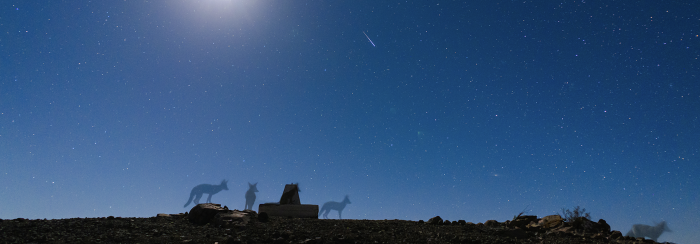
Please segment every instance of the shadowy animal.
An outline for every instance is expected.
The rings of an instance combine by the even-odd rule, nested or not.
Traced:
[[[342,211],[346,206],[346,205],[351,203],[348,197],[348,195],[347,194],[342,202],[340,202],[330,201],[323,204],[322,209],[318,212],[320,217],[322,213],[325,219],[329,219],[327,217],[331,210],[337,210],[339,215],[339,219],[342,219]]]
[[[247,192],[245,193],[245,197],[246,201],[244,209],[247,210],[252,210],[255,202],[256,198],[255,192],[259,192],[257,188],[257,183],[253,184],[247,183],[249,184],[249,188]]]
[[[194,204],[199,204],[199,201],[203,194],[209,194],[207,199],[207,203],[211,203],[211,196],[223,190],[228,190],[227,184],[227,180],[223,180],[219,185],[203,184],[198,185],[194,187],[191,191],[190,196],[187,202],[183,207],[187,207],[191,203],[194,197]]]
[[[625,236],[633,237],[637,238],[642,237],[642,238],[647,237],[656,242],[658,238],[664,232],[672,232],[667,226],[665,220],[653,226],[645,225],[641,224],[637,224],[633,225],[631,230]]]
[[[283,193],[280,199],[279,204],[299,204],[298,199],[294,199],[295,196],[298,196],[298,192],[301,192],[298,187],[298,183],[296,184],[292,183],[291,185],[291,189]]]

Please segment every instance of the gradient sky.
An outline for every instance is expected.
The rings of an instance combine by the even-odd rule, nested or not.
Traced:
[[[195,185],[229,180],[228,189],[213,196],[213,202],[243,210],[248,182],[258,182],[257,204],[278,200],[286,183],[299,182],[301,203],[314,204],[341,200],[348,193],[352,202],[343,212],[343,218],[425,220],[437,215],[449,220],[481,222],[491,219],[505,221],[522,211],[542,217],[581,205],[595,220],[603,218],[615,229],[626,233],[632,225],[666,221],[674,233],[665,233],[658,241],[697,243],[700,220],[700,83],[700,16],[698,3],[681,4],[677,1],[556,1],[319,1],[183,0],[65,1],[4,1],[0,13],[0,218],[144,217],[189,211],[182,207]]]

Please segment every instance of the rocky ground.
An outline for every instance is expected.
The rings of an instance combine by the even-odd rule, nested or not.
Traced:
[[[278,217],[261,218],[256,215],[247,223],[240,223],[219,225],[208,223],[204,225],[194,225],[186,213],[147,218],[123,218],[119,217],[42,220],[15,219],[11,220],[0,220],[0,243],[656,243],[654,241],[624,237],[617,231],[600,231],[600,225],[596,225],[591,222],[571,223],[557,222],[555,226],[543,226],[544,221],[533,216],[522,216],[514,221],[499,222],[493,221],[475,224],[462,221],[443,221],[437,217],[428,221],[380,220],[339,220],[305,219]]]

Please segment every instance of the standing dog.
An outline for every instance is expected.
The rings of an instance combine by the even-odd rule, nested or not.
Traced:
[[[642,238],[647,237],[656,242],[658,238],[663,232],[672,232],[667,226],[665,221],[663,221],[654,226],[645,225],[641,224],[637,224],[633,225],[631,230],[625,236],[633,237],[637,238],[642,237]]]
[[[255,192],[259,192],[257,188],[257,183],[253,184],[248,183],[249,185],[249,190],[246,192],[245,197],[246,201],[244,209],[247,210],[252,210],[255,202],[256,198]]]
[[[327,217],[331,210],[337,210],[339,214],[339,219],[342,219],[342,211],[346,206],[346,205],[351,203],[347,195],[346,195],[343,201],[341,202],[337,202],[331,201],[324,203],[324,204],[319,212],[319,217],[323,213],[323,217],[327,219],[329,217]]]
[[[194,198],[195,205],[200,203],[199,201],[203,194],[209,194],[207,199],[207,203],[210,203],[213,195],[223,190],[228,190],[227,184],[227,180],[223,180],[219,185],[203,184],[198,185],[194,187],[191,191],[190,196],[187,202],[183,207],[187,207],[191,203]]]

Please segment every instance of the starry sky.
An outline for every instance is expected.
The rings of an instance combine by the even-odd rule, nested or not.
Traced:
[[[285,184],[299,182],[301,202],[308,205],[341,200],[347,194],[352,202],[343,210],[343,218],[426,220],[439,214],[443,219],[482,222],[491,219],[506,221],[521,212],[542,217],[581,205],[596,221],[602,217],[616,230],[626,233],[633,224],[652,224],[666,220],[672,233],[664,233],[658,241],[697,243],[700,220],[700,83],[700,23],[699,4],[676,1],[445,1],[361,1],[176,0],[66,1],[4,1],[0,11],[0,218],[144,217],[189,211],[182,207],[195,185],[229,180],[228,189],[213,196],[213,202],[243,210],[248,183],[258,182],[257,204],[278,201]]]

